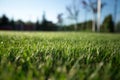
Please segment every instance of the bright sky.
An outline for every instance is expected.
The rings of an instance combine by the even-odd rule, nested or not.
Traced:
[[[15,20],[22,19],[24,21],[29,21],[29,20],[34,22],[38,19],[41,20],[42,18],[43,12],[47,13],[46,14],[46,18],[49,20],[50,20],[54,22],[57,22],[57,15],[60,13],[64,13],[64,16],[67,16],[66,13],[66,5],[67,5],[71,4],[71,0],[0,0],[0,15],[1,17],[4,13],[5,14],[11,19],[13,18]],[[104,9],[102,13],[102,21],[103,19],[106,15],[107,15],[111,13],[113,13],[113,8],[114,10],[113,6],[114,0],[104,0],[102,1],[107,2],[107,4]],[[80,5],[81,9],[79,19],[80,23],[82,21],[84,21],[84,16],[85,16],[83,8]],[[92,17],[92,16],[89,11],[88,18],[89,19],[93,18]],[[118,12],[118,17],[117,17],[120,21],[120,10],[118,10],[119,14]],[[119,2],[118,1],[119,5],[118,3],[119,7],[120,7],[120,0],[118,0]],[[65,18],[67,17],[63,17]]]

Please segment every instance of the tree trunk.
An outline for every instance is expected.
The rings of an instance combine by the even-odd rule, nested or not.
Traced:
[[[100,26],[101,14],[101,0],[98,0],[98,1],[97,5],[98,3],[97,7],[97,32],[100,32]]]
[[[74,25],[74,29],[76,32],[78,28],[77,21],[76,19]]]
[[[74,26],[74,30],[77,31],[77,23],[75,23]]]
[[[96,15],[93,11],[93,18],[92,27],[92,31],[95,32],[96,32]]]
[[[87,10],[85,10],[85,18],[84,25],[84,29],[88,28],[87,27]]]

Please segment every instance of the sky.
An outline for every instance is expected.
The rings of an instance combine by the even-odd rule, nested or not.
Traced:
[[[43,13],[45,12],[46,18],[46,19],[55,22],[53,23],[57,23],[57,16],[59,13],[63,13],[64,14],[63,16],[65,24],[72,23],[72,21],[68,19],[67,20],[67,15],[66,6],[70,4],[71,4],[71,0],[0,0],[0,15],[1,17],[4,13],[7,16],[11,19],[18,20],[20,19],[24,21],[29,21],[36,22],[37,20],[41,21]],[[101,22],[103,21],[104,17],[108,15],[109,14],[113,14],[114,6],[114,0],[101,0],[107,3],[107,5],[103,8],[102,13],[102,17]],[[83,22],[85,19],[85,11],[82,6],[81,4],[80,6],[80,11],[79,22]],[[88,21],[90,19],[92,19],[92,13],[90,12],[88,12],[87,17]],[[120,20],[120,10],[118,10],[117,21]],[[120,0],[118,0],[118,7],[120,7]]]

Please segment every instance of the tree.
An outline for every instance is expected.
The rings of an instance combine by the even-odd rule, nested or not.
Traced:
[[[0,24],[3,26],[5,26],[9,24],[9,20],[7,16],[5,14],[1,17]]]
[[[39,30],[40,26],[39,21],[38,19],[35,24],[36,31],[37,30]]]
[[[117,28],[117,32],[120,32],[120,21],[116,23],[118,24],[116,26]]]
[[[110,31],[108,32],[114,32],[114,21],[113,23],[112,15],[109,15],[104,19],[103,24],[104,28],[106,28]]]
[[[10,26],[12,26],[12,29],[15,30],[15,22],[13,18],[10,22]]]
[[[59,29],[60,30],[63,25],[63,17],[62,19],[63,13],[59,13],[61,14],[58,14],[57,19],[58,19],[58,23]]]
[[[87,23],[87,19],[88,11],[90,11],[87,6],[88,6],[86,2],[84,1],[86,0],[80,0],[81,5],[82,4],[84,10],[85,8],[85,15],[84,13],[85,17],[85,21],[84,24],[85,22],[84,27],[85,28],[89,27],[87,26],[88,24]]]
[[[97,2],[93,2],[90,0],[86,1],[84,0],[81,2],[85,5],[83,6],[86,6],[86,8],[90,8],[88,9],[92,10],[93,14],[93,18],[92,29],[93,32],[96,31],[96,19],[97,7]]]
[[[23,30],[24,26],[24,22],[22,20],[18,20],[17,22],[16,20],[16,29],[19,30]]]
[[[48,21],[47,21],[45,12],[43,12],[42,19],[42,21],[40,29],[43,30],[48,30],[47,23],[48,25]]]
[[[46,18],[46,14],[47,13],[43,12],[42,19],[42,23],[45,23],[47,21]]]
[[[99,30],[100,28],[100,19],[101,9],[104,7],[105,3],[101,3],[101,0],[89,0],[85,1],[87,0],[82,0],[83,5],[87,7],[86,8],[91,10],[93,13],[93,17],[92,30],[93,32],[97,31],[101,31]],[[96,28],[96,23],[97,23],[97,27]],[[98,16],[97,18],[97,14],[98,12]],[[97,21],[97,22],[96,22],[96,21]]]
[[[70,5],[66,7],[67,12],[69,13],[68,16],[69,19],[74,20],[74,30],[77,30],[78,26],[77,27],[78,19],[78,18],[80,10],[79,4],[77,4],[77,0],[73,0],[73,3]]]
[[[98,12],[97,17],[97,32],[100,32],[100,26],[101,14],[101,0],[98,0],[97,7],[97,14]]]
[[[115,22],[114,27],[115,32],[116,30],[116,24],[117,12],[117,4],[118,0],[115,0],[114,9],[114,24]]]

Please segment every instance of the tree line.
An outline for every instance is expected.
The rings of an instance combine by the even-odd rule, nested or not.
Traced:
[[[119,21],[116,25],[117,5],[117,1],[119,0],[114,0],[115,2],[114,11],[114,15],[108,14],[110,15],[106,16],[101,25],[101,14],[103,11],[101,10],[103,10],[106,5],[107,7],[107,3],[103,2],[100,0],[71,0],[74,1],[70,4],[66,6],[66,10],[68,14],[67,15],[68,17],[67,18],[73,21],[73,24],[69,25],[63,25],[63,21],[64,22],[62,15],[63,17],[64,13],[59,13],[57,17],[58,21],[57,23],[53,23],[52,21],[48,21],[45,16],[45,12],[42,17],[42,21],[41,22],[38,20],[34,23],[30,21],[26,22],[21,21],[23,20],[18,20],[16,21],[13,19],[10,20],[6,15],[4,15],[1,17],[0,18],[0,29],[9,30],[33,30],[50,31],[61,31],[59,30],[66,31],[73,30],[76,31],[83,31],[87,30],[85,31],[102,32],[111,32],[120,31],[120,23]],[[80,5],[82,5],[82,6],[85,11],[85,21],[80,23],[79,21],[80,11]],[[89,20],[88,22],[87,17],[87,16],[89,12],[92,12],[93,16],[93,19]]]
[[[0,17],[0,30],[26,30],[35,31],[39,30],[44,31],[75,31],[73,30],[78,31],[92,31],[92,26],[93,28],[92,24],[93,26],[93,21],[91,20],[80,23],[76,23],[76,25],[73,24],[65,26],[65,25],[63,26],[53,23],[52,22],[47,20],[44,18],[43,19],[40,24],[39,20],[38,20],[34,23],[29,21],[27,22],[23,22],[22,20],[18,20],[16,21],[12,19],[10,20],[6,15],[2,15],[4,16]],[[112,15],[108,15],[104,20],[102,25],[100,27],[100,32],[114,32],[114,22],[112,18]],[[116,30],[120,31],[120,22],[118,22],[116,26],[117,26],[118,29]],[[77,24],[77,28],[76,30],[76,26]]]
[[[16,21],[12,19],[10,20],[6,15],[2,15],[4,16],[0,17],[0,29],[3,30],[23,30],[21,31],[25,30],[34,31],[38,30],[45,31],[56,31],[58,27],[57,25],[52,22],[47,20],[48,19],[43,18],[43,19],[40,23],[38,19],[35,23],[30,21],[26,22],[22,21],[23,20],[18,20]]]

